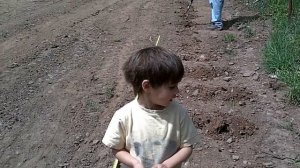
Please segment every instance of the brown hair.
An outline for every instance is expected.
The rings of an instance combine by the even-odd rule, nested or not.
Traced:
[[[176,55],[172,53],[161,47],[148,47],[150,48],[145,48],[138,51],[134,54],[127,60],[123,66],[123,70],[125,77],[126,81],[132,85],[134,90],[134,95],[142,93],[142,84],[143,80],[149,80],[151,86],[155,88],[169,82],[176,83],[180,82],[183,77],[184,73],[184,68],[181,59]]]

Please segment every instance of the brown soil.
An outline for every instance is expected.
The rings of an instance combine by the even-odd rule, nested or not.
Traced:
[[[226,0],[224,9],[225,31],[210,31],[206,29],[210,16],[210,9],[207,1],[195,1],[190,11],[184,15],[188,4],[186,0],[167,0],[161,1],[105,0],[30,0],[0,0],[0,103],[0,165],[4,168],[22,167],[26,168],[41,167],[109,167],[112,162],[112,156],[109,150],[100,142],[114,111],[133,98],[132,90],[124,81],[121,70],[122,64],[130,54],[141,48],[154,45],[158,36],[160,35],[159,45],[169,49],[182,57],[186,70],[186,75],[181,83],[179,100],[187,107],[201,137],[201,143],[195,149],[187,167],[196,168],[267,167],[290,168],[300,167],[300,108],[290,104],[286,98],[288,87],[267,75],[262,66],[261,52],[271,29],[270,21],[248,10],[246,3],[236,0]]]

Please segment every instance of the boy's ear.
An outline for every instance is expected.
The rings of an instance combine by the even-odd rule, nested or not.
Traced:
[[[143,79],[142,84],[143,91],[147,93],[147,91],[148,93],[151,87],[150,82],[149,80],[148,80],[144,80]]]

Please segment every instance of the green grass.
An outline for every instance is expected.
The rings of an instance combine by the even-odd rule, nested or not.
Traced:
[[[268,13],[268,15],[272,17],[273,30],[272,31],[271,36],[266,45],[264,49],[264,54],[263,58],[265,67],[268,72],[277,75],[279,79],[286,83],[290,87],[289,97],[291,101],[295,103],[300,104],[300,0],[294,0],[294,9],[292,18],[289,21],[287,16],[288,10],[287,6],[288,6],[287,0],[261,0],[261,2],[266,9],[264,13]]]
[[[234,34],[228,33],[229,34],[225,34],[224,37],[224,42],[228,43],[236,41],[236,36]]]

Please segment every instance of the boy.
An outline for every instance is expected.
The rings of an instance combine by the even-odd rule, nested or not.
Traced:
[[[186,110],[180,104],[173,100],[179,92],[178,88],[178,84],[181,80],[184,74],[184,67],[179,57],[161,47],[151,47],[140,50],[129,58],[124,64],[123,69],[126,81],[132,85],[136,98],[115,112],[102,141],[105,145],[111,148],[116,158],[122,163],[121,167],[140,168],[180,168],[182,163],[191,155],[193,146],[197,140],[197,132]]]
[[[209,0],[209,1],[211,8],[211,27],[210,25],[209,29],[214,30],[223,30],[222,13],[223,6],[224,2],[224,0]]]

